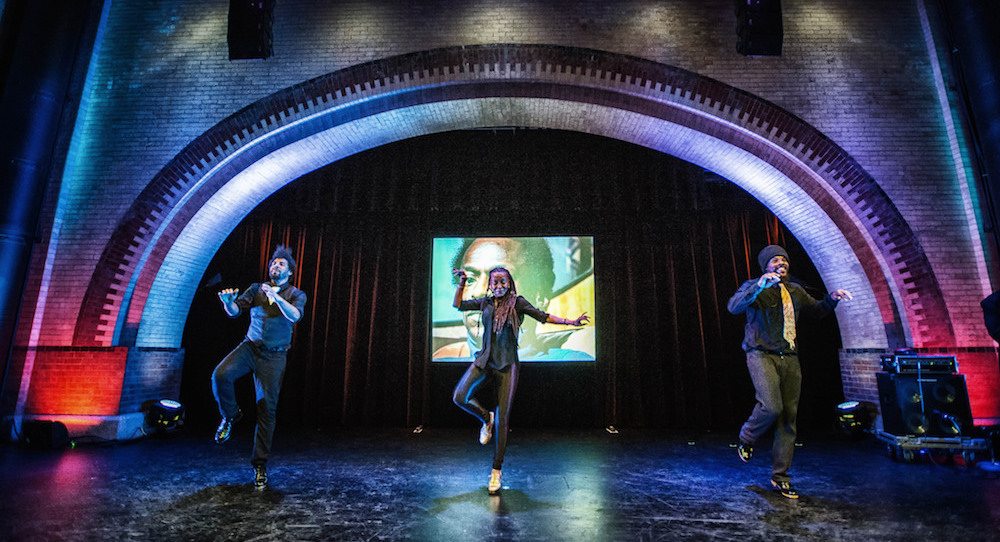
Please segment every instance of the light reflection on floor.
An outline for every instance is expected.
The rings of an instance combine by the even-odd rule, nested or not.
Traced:
[[[500,496],[486,494],[491,449],[477,445],[475,429],[427,429],[418,435],[405,430],[283,431],[276,439],[268,490],[257,493],[250,484],[250,432],[238,433],[225,447],[213,444],[209,435],[177,435],[117,445],[41,451],[11,445],[0,449],[6,493],[0,505],[0,539],[273,540],[619,540],[679,539],[754,540],[991,539],[1000,527],[1000,475],[975,468],[926,462],[906,464],[892,462],[875,440],[852,442],[831,438],[807,441],[798,449],[792,475],[803,498],[790,502],[768,488],[767,450],[761,451],[748,466],[740,463],[726,438],[711,435],[673,436],[650,431],[609,434],[600,430],[558,431],[523,430],[511,435]]]

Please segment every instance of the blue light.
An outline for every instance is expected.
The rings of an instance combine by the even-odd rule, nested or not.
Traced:
[[[860,401],[848,401],[842,403],[837,406],[838,409],[842,411],[849,411],[854,409],[860,406]]]

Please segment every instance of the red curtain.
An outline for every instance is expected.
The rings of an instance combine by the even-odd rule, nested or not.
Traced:
[[[213,366],[241,337],[246,321],[225,321],[214,292],[223,287],[243,287],[260,278],[275,243],[291,245],[299,264],[294,282],[310,296],[306,312],[296,328],[279,407],[281,424],[384,426],[471,423],[450,401],[450,390],[465,367],[429,362],[429,273],[433,236],[582,234],[594,236],[597,298],[598,362],[590,364],[525,364],[512,416],[512,425],[620,426],[734,430],[750,411],[754,399],[741,348],[744,317],[727,313],[725,303],[741,282],[760,274],[755,255],[765,244],[782,243],[790,252],[793,273],[824,294],[820,279],[799,245],[769,210],[734,185],[687,163],[648,150],[579,134],[502,134],[477,132],[441,135],[397,144],[342,161],[293,183],[256,209],[220,249],[194,302],[185,333],[186,363],[183,395],[211,424],[216,419],[207,379]],[[804,379],[800,424],[805,429],[832,424],[832,407],[842,398],[835,319],[831,318],[800,329]]]

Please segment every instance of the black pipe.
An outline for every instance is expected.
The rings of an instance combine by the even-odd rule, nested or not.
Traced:
[[[954,77],[969,125],[970,147],[978,176],[976,180],[980,192],[984,231],[991,242],[987,248],[992,252],[987,257],[996,280],[1000,280],[1000,271],[996,267],[1000,252],[1000,210],[997,199],[1000,194],[1000,83],[1000,37],[995,30],[1000,22],[1000,3],[992,1],[968,0],[938,0],[945,21]]]
[[[92,47],[102,2],[75,0],[12,0],[6,3],[0,25],[0,95],[0,141],[0,260],[6,271],[0,281],[0,351],[6,356],[0,386],[0,403],[6,411],[10,406],[1,398],[6,391],[18,318],[33,247],[36,241],[43,200],[50,179],[58,177],[65,155],[57,152],[60,141],[68,141],[82,88],[82,83]]]

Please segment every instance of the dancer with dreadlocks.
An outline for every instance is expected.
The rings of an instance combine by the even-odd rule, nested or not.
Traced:
[[[307,295],[289,283],[297,265],[288,247],[278,245],[268,264],[269,282],[252,284],[241,296],[236,288],[223,289],[218,295],[225,311],[233,319],[246,310],[250,310],[250,323],[244,340],[218,364],[212,375],[213,392],[222,418],[215,435],[215,441],[220,444],[229,440],[234,423],[242,417],[235,395],[234,382],[241,377],[253,372],[256,395],[257,420],[252,461],[255,489],[263,490],[267,483],[266,466],[272,441],[278,397],[286,365],[287,351],[290,347],[293,325],[302,317]]]
[[[496,494],[501,488],[501,471],[506,445],[511,404],[516,388],[519,369],[518,346],[518,335],[523,315],[528,315],[538,321],[563,325],[583,326],[590,318],[584,313],[574,321],[551,315],[534,307],[523,297],[519,296],[513,279],[509,271],[502,267],[495,267],[489,273],[489,294],[485,297],[463,300],[463,295],[467,279],[465,270],[455,268],[452,273],[459,279],[453,305],[461,311],[482,310],[483,336],[482,349],[475,354],[474,360],[455,388],[453,395],[454,402],[482,422],[479,438],[480,443],[486,445],[495,436],[495,449],[492,469],[487,489],[491,495]],[[474,396],[477,389],[487,378],[492,379],[496,393],[498,405],[495,410],[487,411]]]

